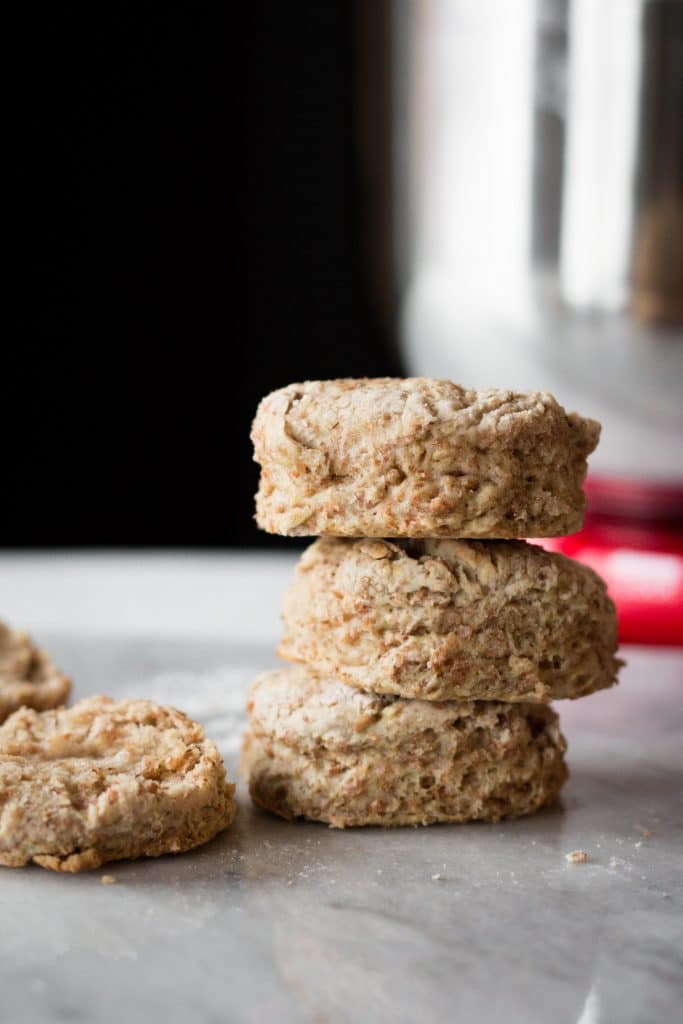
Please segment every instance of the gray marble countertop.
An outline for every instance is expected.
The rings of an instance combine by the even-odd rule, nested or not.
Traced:
[[[495,825],[439,826],[426,829],[333,831],[316,824],[289,824],[252,810],[243,791],[236,826],[196,853],[154,861],[114,864],[105,870],[117,884],[101,885],[102,872],[64,877],[37,869],[0,870],[0,1019],[4,1022],[296,1022],[430,1022],[620,1024],[679,1021],[683,996],[683,652],[628,649],[622,684],[615,690],[558,707],[569,743],[570,777],[561,806],[531,818]],[[157,605],[149,635],[142,620],[131,629],[127,610],[106,630],[93,609],[74,601],[65,582],[56,623],[55,595],[42,593],[60,566],[0,558],[0,616],[32,628],[74,678],[78,697],[94,692],[147,696],[175,703],[202,719],[225,753],[230,773],[234,774],[245,687],[256,672],[273,663],[274,618],[285,565],[271,572],[262,560],[255,575],[273,589],[262,600],[270,623],[258,637],[237,619],[244,573],[254,576],[249,562],[223,562],[225,597],[235,613],[225,631],[189,626],[185,635],[169,612],[169,629]],[[569,864],[564,855],[577,848],[588,852],[587,864]],[[174,603],[174,586],[166,580],[158,601]],[[188,602],[186,585],[175,580]]]

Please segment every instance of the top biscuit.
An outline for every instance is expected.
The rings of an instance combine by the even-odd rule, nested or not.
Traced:
[[[562,536],[582,527],[585,501],[581,486],[586,473],[586,457],[598,444],[600,424],[565,411],[548,392],[524,394],[506,390],[467,390],[447,380],[381,378],[331,380],[289,385],[266,396],[259,405],[252,430],[256,461],[261,465],[261,480],[256,500],[258,525],[268,532],[294,536],[509,538]]]

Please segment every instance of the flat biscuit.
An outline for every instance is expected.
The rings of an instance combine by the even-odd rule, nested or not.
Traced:
[[[447,380],[372,378],[296,383],[267,395],[260,403],[252,430],[256,461],[261,465],[261,480],[256,502],[258,526],[269,532],[290,535],[319,535],[381,537],[519,538],[567,535],[581,528],[585,503],[581,486],[586,472],[586,458],[598,443],[600,424],[567,412],[546,392],[524,394],[506,390],[467,390]]]
[[[616,658],[617,617],[603,581],[590,569],[563,556],[520,541],[468,541],[446,540],[388,541],[321,538],[304,552],[282,607],[285,631],[278,653],[287,660],[308,664],[322,673],[369,691],[430,700],[488,700],[544,702],[561,698],[576,698],[615,684],[620,663]]]
[[[48,655],[33,643],[30,637],[24,632],[11,629],[0,621],[0,723],[20,707],[27,706],[39,710],[50,709],[64,704],[68,699],[71,687],[69,678],[57,670]]]
[[[235,812],[234,787],[226,782],[223,760],[214,744],[205,738],[202,727],[179,711],[144,700],[114,701],[106,697],[91,697],[68,709],[40,712],[24,708],[12,715],[0,728],[0,864],[16,868],[32,862],[56,871],[75,872],[97,868],[106,862],[126,858],[151,857],[186,851],[206,842],[233,822]]]
[[[567,774],[563,758],[565,746],[554,711],[542,705],[483,702],[426,702],[369,694],[295,667],[265,673],[252,686],[248,702],[249,726],[244,740],[242,766],[254,803],[287,819],[302,817],[326,822],[335,827],[370,825],[395,826],[479,820],[493,821],[531,813],[556,800]]]

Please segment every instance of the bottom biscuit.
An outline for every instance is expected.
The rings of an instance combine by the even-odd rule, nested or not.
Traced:
[[[338,828],[369,825],[396,826],[479,820],[492,821],[529,814],[555,801],[568,774],[563,757],[566,747],[555,712],[543,705],[491,702],[430,702],[369,694],[295,667],[266,673],[253,684],[248,702],[249,726],[243,745],[242,766],[254,803],[289,820],[301,817],[322,821]]]

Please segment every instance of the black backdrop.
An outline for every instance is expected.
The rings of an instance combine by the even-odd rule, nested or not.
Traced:
[[[3,459],[0,545],[218,545],[275,543],[257,532],[251,520],[256,475],[247,434],[259,396],[279,385],[307,378],[400,372],[388,332],[374,311],[363,277],[362,193],[356,156],[357,34],[351,2],[299,2],[238,5],[69,4],[26,10],[10,33],[14,82],[9,139],[14,182],[10,198],[16,228],[10,248],[16,283],[2,362]]]

